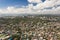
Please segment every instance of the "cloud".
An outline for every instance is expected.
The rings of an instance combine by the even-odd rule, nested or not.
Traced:
[[[43,1],[40,0],[28,0],[29,3],[39,3]]]
[[[37,12],[37,9],[39,13],[44,14],[56,14],[60,13],[60,0],[46,0],[46,1],[39,3],[37,3],[37,5],[33,7]]]
[[[33,4],[29,4],[28,6],[24,6],[20,8],[12,7],[8,7],[4,9],[0,9],[0,13],[4,14],[5,12],[5,14],[9,13],[13,14],[14,12],[15,14],[20,13],[24,14],[25,13],[33,13],[33,9],[32,11],[33,7]]]
[[[12,6],[13,7],[8,7],[4,9],[0,9],[0,13],[4,14],[3,13],[7,14],[5,13],[9,13],[14,14],[12,13],[17,14],[17,13],[26,14],[59,14],[60,12],[60,0],[46,0],[43,2],[40,0],[28,0],[29,3],[31,3],[26,6],[23,6],[19,8],[14,7]],[[33,3],[37,3],[38,4],[34,6]]]

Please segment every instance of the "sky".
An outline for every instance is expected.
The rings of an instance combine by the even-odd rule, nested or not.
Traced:
[[[3,8],[11,6],[16,6],[21,7],[19,6],[26,5],[24,6],[28,5],[28,4],[27,0],[0,0],[0,8]]]
[[[0,0],[0,14],[60,14],[60,0]]]

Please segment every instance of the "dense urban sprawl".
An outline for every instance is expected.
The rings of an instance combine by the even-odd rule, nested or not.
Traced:
[[[18,17],[14,16],[9,16],[11,17],[1,17],[0,20],[0,40],[60,40],[60,16],[16,16]]]

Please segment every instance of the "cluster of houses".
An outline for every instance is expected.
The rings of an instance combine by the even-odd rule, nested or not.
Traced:
[[[19,36],[20,36],[20,39],[19,40],[60,40],[58,35],[60,35],[60,22],[57,21],[57,18],[54,18],[54,17],[51,18],[51,17],[33,17],[33,18],[29,17],[26,18],[26,21],[25,18],[23,17],[24,19],[23,20],[20,20],[20,22],[18,24],[15,24],[13,25],[13,24],[9,24],[9,25],[7,25],[7,27],[2,27],[0,28],[0,34],[8,34],[9,36],[5,36],[9,38],[11,34],[12,35],[12,34],[18,34],[18,32],[20,32]],[[13,40],[18,40],[16,36]],[[0,37],[0,40],[3,39]],[[12,39],[9,39],[9,40],[12,40]],[[6,25],[5,23],[4,25]],[[29,19],[27,20],[27,19]],[[12,21],[14,21],[12,20]],[[30,19],[29,18],[30,18]],[[14,19],[15,20],[15,19]],[[24,20],[25,20],[25,21]],[[3,26],[3,25],[2,25]],[[10,29],[9,29],[10,28]]]

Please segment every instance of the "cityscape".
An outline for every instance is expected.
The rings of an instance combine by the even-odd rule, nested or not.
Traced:
[[[60,40],[60,16],[58,16],[52,15],[54,16],[50,15],[29,15],[25,16],[10,16],[0,17],[0,40]]]
[[[0,40],[60,40],[60,0],[0,0]]]

